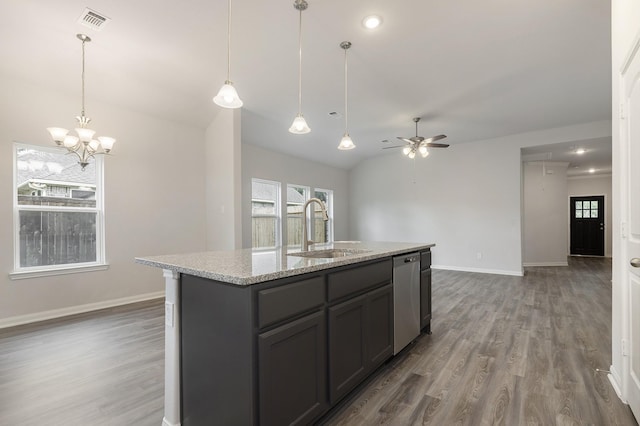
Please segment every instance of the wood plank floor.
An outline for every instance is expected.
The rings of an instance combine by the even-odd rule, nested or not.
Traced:
[[[433,309],[432,336],[423,335],[410,347],[386,365],[381,372],[346,403],[341,410],[322,423],[329,425],[421,425],[637,425],[630,409],[619,401],[605,373],[595,372],[596,367],[607,371],[611,363],[611,259],[591,258],[571,258],[569,267],[545,267],[527,268],[525,278],[446,271],[433,271]]]
[[[604,374],[595,372],[595,368],[608,369],[611,362],[611,262],[605,259],[571,258],[569,268],[528,268],[525,278],[433,270],[433,335],[422,335],[414,344],[386,365],[332,416],[321,423],[327,425],[455,425],[637,425],[630,410],[620,402]],[[160,425],[163,417],[163,307],[162,300],[101,311],[43,323],[0,330],[0,425],[40,426],[109,425]]]

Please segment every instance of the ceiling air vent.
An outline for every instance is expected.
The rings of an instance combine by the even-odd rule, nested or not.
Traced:
[[[79,18],[77,22],[85,26],[94,30],[99,31],[103,29],[106,24],[111,20],[102,14],[88,8],[86,8],[82,14]]]

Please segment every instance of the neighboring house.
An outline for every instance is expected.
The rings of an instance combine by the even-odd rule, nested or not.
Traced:
[[[91,204],[95,207],[95,194],[96,190],[95,175],[95,163],[91,162],[83,171],[74,155],[63,155],[46,151],[26,149],[18,149],[17,174],[17,190],[20,204],[31,204],[36,201],[31,197],[38,197],[38,205],[43,202],[42,198],[65,198],[64,205],[70,205],[77,206]],[[87,200],[93,200],[87,204]]]

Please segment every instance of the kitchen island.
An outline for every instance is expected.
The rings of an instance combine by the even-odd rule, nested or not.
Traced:
[[[165,425],[259,425],[309,424],[325,414],[393,354],[393,256],[420,252],[420,327],[430,331],[430,284],[431,244],[363,242],[345,242],[315,246],[308,252],[286,247],[273,250],[254,250],[248,249],[136,258],[137,262],[163,269],[166,280],[165,325]]]

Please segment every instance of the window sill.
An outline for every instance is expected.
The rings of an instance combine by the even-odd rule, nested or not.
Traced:
[[[56,268],[21,271],[16,271],[9,273],[9,278],[12,280],[16,280],[52,276],[90,272],[107,270],[110,266],[107,264],[90,264],[92,265],[70,266]]]

